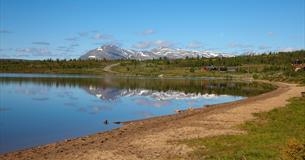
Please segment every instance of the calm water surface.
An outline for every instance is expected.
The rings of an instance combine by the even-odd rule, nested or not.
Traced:
[[[109,78],[86,76],[50,75],[26,74],[0,74],[0,153],[8,152],[27,148],[58,141],[69,138],[78,137],[112,129],[120,126],[111,122],[134,120],[175,113],[177,109],[186,109],[190,107],[201,107],[205,105],[234,101],[250,96],[262,93],[266,87],[256,83],[244,82],[238,82],[201,79],[160,79],[138,78],[114,77]],[[108,120],[110,124],[104,124],[104,120]]]

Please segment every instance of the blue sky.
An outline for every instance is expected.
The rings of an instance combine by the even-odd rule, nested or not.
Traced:
[[[33,59],[56,58],[77,58],[89,50],[104,44],[115,44],[125,48],[145,50],[157,47],[167,47],[208,50],[233,54],[240,54],[246,52],[254,52],[305,49],[305,10],[305,0],[180,0],[0,0],[0,58],[22,58]]]

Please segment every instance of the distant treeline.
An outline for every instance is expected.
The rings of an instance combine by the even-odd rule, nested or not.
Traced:
[[[202,57],[192,58],[178,59],[174,60],[168,59],[166,57],[158,59],[142,61],[138,61],[134,60],[122,62],[120,68],[118,66],[118,71],[132,72],[135,74],[157,73],[160,74],[183,75],[192,76],[192,75],[199,76],[210,76],[216,75],[218,71],[208,71],[207,73],[203,73],[205,67],[210,66],[215,66],[224,68],[229,67],[234,69],[234,72],[226,73],[220,73],[224,75],[229,75],[242,74],[247,73],[253,76],[253,78],[273,80],[284,81],[293,81],[298,82],[305,83],[305,72],[304,68],[299,70],[296,72],[293,63],[305,63],[305,50],[298,50],[300,51],[286,52],[273,52],[256,55],[243,55],[232,57],[228,57],[206,58]]]
[[[179,59],[171,60],[165,57],[164,58],[142,61],[143,62],[134,60],[128,62],[134,64],[147,63],[154,63],[162,65],[171,65],[181,67],[190,67],[215,66],[235,66],[252,65],[256,65],[260,64],[269,65],[291,66],[292,63],[296,60],[300,60],[304,62],[305,64],[305,50],[299,50],[301,51],[285,52],[273,52],[265,53],[257,55],[241,55],[233,57],[225,57],[207,58],[203,57],[191,58],[186,57],[185,59]]]
[[[202,73],[202,69],[207,66],[235,67],[235,73],[229,73],[230,75],[247,73],[252,75],[255,78],[263,79],[295,81],[305,83],[305,72],[303,68],[296,73],[292,64],[297,61],[299,63],[305,63],[305,53],[304,49],[299,51],[287,52],[273,52],[256,55],[243,55],[232,57],[224,57],[208,58],[202,57],[179,59],[169,59],[165,57],[157,59],[140,61],[140,60],[82,60],[78,59],[60,60],[58,59],[54,60],[50,59],[42,60],[14,60],[4,59],[0,60],[0,72],[7,73],[63,73],[86,74],[104,74],[103,68],[109,64],[120,63],[121,65],[112,69],[123,74],[136,75],[159,75],[161,74],[173,76],[210,76],[206,73]]]
[[[7,59],[4,59],[0,60],[1,65],[0,66],[0,72],[9,73],[89,73],[87,74],[94,73],[100,73],[101,71],[94,72],[96,71],[92,69],[98,69],[102,68],[111,63],[111,61],[99,60],[85,60],[73,59],[65,60],[67,59],[60,60],[58,59],[54,60],[50,59],[42,60],[21,60]]]
[[[170,65],[180,67],[193,67],[212,66],[210,65],[219,66],[239,66],[255,64],[255,65],[259,64],[281,66],[290,66],[296,60],[300,60],[305,62],[305,50],[299,50],[301,51],[285,52],[273,52],[265,53],[257,55],[241,55],[233,57],[227,57],[207,58],[203,57],[191,58],[186,57],[185,59],[169,59],[165,57],[157,59],[141,61],[139,60],[105,60],[107,59],[99,60],[94,60],[90,59],[86,60],[74,59],[62,59],[28,60],[0,59],[1,65],[0,71],[10,70],[15,68],[22,69],[24,68],[29,69],[35,68],[56,69],[74,69],[91,68],[103,66],[106,64],[121,62],[125,62],[127,64],[153,63],[164,65]]]

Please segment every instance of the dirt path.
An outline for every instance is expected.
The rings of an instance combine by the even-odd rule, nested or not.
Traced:
[[[96,134],[89,136],[43,146],[18,152],[1,155],[0,159],[69,159],[78,160],[85,159],[112,160],[163,159],[170,159],[178,156],[187,160],[186,153],[193,150],[185,145],[172,143],[172,141],[191,138],[203,137],[227,134],[236,134],[244,132],[237,129],[236,125],[243,123],[254,118],[252,114],[258,112],[270,111],[275,108],[285,106],[289,98],[294,97],[301,96],[301,92],[305,92],[305,87],[298,87],[294,84],[276,83],[279,87],[274,91],[240,101],[216,105],[212,107],[208,107],[186,111],[175,115],[166,116],[131,122],[118,129],[112,131]]]
[[[117,74],[119,72],[112,71],[111,68],[117,66],[121,64],[119,63],[115,63],[117,64],[106,65],[108,66],[104,67],[103,71],[114,74]]]

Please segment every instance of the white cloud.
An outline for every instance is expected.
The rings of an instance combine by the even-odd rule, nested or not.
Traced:
[[[0,52],[5,52],[14,50],[11,48],[0,48]]]
[[[51,56],[52,54],[52,52],[47,48],[17,48],[15,51],[21,54],[17,54],[19,55],[26,56],[26,54],[29,54],[33,56]]]
[[[96,33],[93,37],[93,39],[98,40],[108,40],[113,38],[112,35],[106,34]]]
[[[122,42],[121,42],[118,40],[113,40],[103,43],[106,45],[114,45],[119,47],[123,46]]]
[[[32,44],[39,45],[50,45],[50,43],[49,42],[39,41],[35,41],[37,42],[32,42]]]
[[[78,47],[80,45],[76,43],[74,43],[69,46],[71,47]]]
[[[153,47],[161,47],[170,48],[175,46],[176,45],[172,42],[164,40],[157,40],[153,41],[142,41],[137,43],[133,45],[133,48],[140,49],[145,49]]]
[[[257,48],[261,50],[271,49],[271,47],[266,45],[261,45]]]
[[[151,35],[156,33],[156,31],[152,29],[148,29],[146,30],[145,30],[139,33],[141,35],[145,35],[143,36],[147,35]]]
[[[64,54],[74,52],[73,47],[71,46],[66,47],[68,46],[59,46],[59,48],[58,46],[56,50],[62,52],[62,54]]]
[[[153,45],[151,41],[143,41],[139,42],[133,45],[133,48],[142,49],[146,49],[152,47],[152,45]]]
[[[71,38],[67,38],[64,40],[71,41],[77,41],[79,39],[76,37],[69,37]]]
[[[5,54],[0,54],[0,58],[11,58],[12,56],[13,55]]]
[[[194,49],[202,48],[203,46],[203,44],[201,42],[197,41],[194,41],[190,42],[188,45],[187,43],[187,48]]]
[[[87,32],[80,32],[77,34],[81,37],[85,37],[88,36],[89,33]]]
[[[120,47],[123,45],[122,42],[121,42],[117,40],[112,40],[108,41],[104,41],[92,43],[94,45],[102,46],[105,45],[112,45]]]
[[[301,50],[301,48],[298,48],[288,47],[286,48],[281,48],[277,51],[282,52],[291,52],[299,50]]]
[[[153,42],[155,46],[160,47],[167,47],[165,48],[170,47],[168,48],[173,47],[174,47],[174,43],[170,42],[171,41],[161,40],[157,40]]]
[[[275,35],[275,33],[273,32],[267,32],[267,35],[271,37]]]
[[[227,46],[230,48],[251,48],[254,46],[252,45],[247,44],[235,43],[231,43]]]
[[[64,46],[59,46],[56,48],[60,49],[64,49],[68,47]]]
[[[1,28],[0,33],[8,34],[9,33],[14,33],[12,31],[4,29],[2,29]]]

